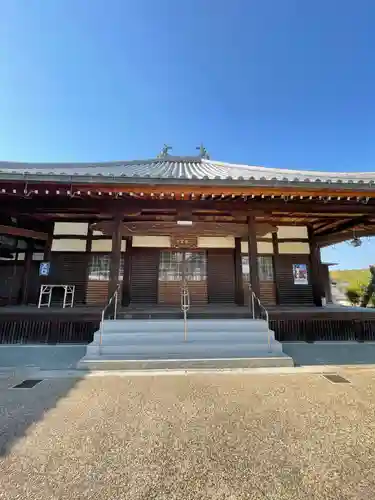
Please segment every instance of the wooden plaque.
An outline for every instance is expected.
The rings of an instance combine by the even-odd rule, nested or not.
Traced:
[[[197,248],[197,236],[193,235],[172,235],[171,238],[171,244],[172,248],[189,249],[193,248]]]

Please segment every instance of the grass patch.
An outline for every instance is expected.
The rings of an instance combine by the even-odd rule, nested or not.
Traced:
[[[369,269],[354,269],[352,270],[336,270],[330,272],[331,279],[335,281],[339,284],[346,284],[345,289],[360,289],[363,287],[367,287],[370,277],[370,273]]]

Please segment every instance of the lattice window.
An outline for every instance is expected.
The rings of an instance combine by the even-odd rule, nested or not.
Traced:
[[[206,281],[207,277],[207,261],[206,252],[185,252],[185,273],[187,281]]]
[[[183,253],[179,252],[161,251],[160,253],[159,274],[159,281],[182,281],[182,269]]]
[[[259,281],[274,281],[273,256],[258,256],[257,258],[258,264]],[[243,280],[249,282],[250,278],[250,273],[249,260],[248,255],[242,255],[242,268]]]
[[[189,281],[205,281],[207,278],[207,260],[205,252],[185,252],[163,251],[160,253],[159,276],[159,281],[182,281],[184,277]]]
[[[273,256],[258,256],[258,263],[259,277],[260,281],[274,281]]]
[[[89,264],[89,272],[88,277],[89,281],[109,281],[110,274],[110,270],[111,254],[91,254],[91,260]],[[123,280],[124,270],[124,259],[123,254],[120,259],[119,280]]]
[[[248,255],[242,255],[242,271],[243,281],[249,282],[250,278],[249,260]]]

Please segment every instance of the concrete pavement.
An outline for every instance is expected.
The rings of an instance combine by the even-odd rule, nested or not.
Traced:
[[[283,343],[283,352],[292,357],[297,366],[350,365],[375,364],[375,343],[339,342],[319,342],[312,344],[301,342],[294,343]],[[0,369],[14,367],[36,366],[44,370],[62,370],[74,368],[86,352],[86,345],[61,345],[0,345]]]

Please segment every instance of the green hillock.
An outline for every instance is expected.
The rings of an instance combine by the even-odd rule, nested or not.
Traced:
[[[331,279],[335,281],[339,284],[345,284],[345,289],[360,289],[363,287],[368,285],[370,277],[370,273],[369,269],[354,269],[350,270],[334,270],[330,272]]]

